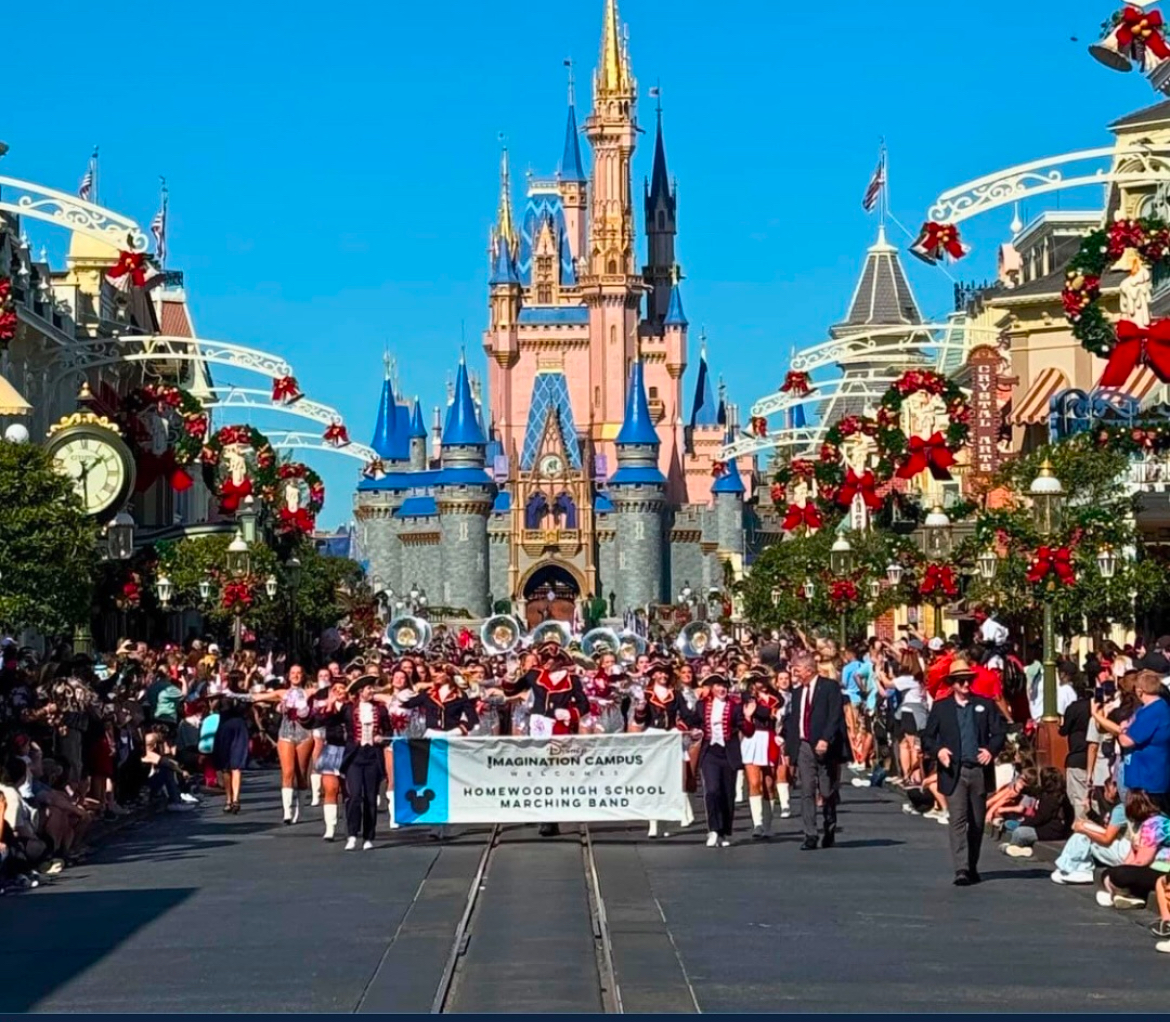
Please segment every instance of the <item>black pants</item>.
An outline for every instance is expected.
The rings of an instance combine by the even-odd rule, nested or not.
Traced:
[[[346,794],[346,819],[348,836],[373,841],[375,834],[378,789],[385,772],[383,753],[380,746],[361,746],[351,754],[345,772]]]
[[[730,837],[733,829],[735,782],[736,770],[728,760],[726,749],[718,745],[709,745],[704,751],[699,762],[699,768],[703,783],[704,798],[709,832],[713,831],[722,837]]]
[[[987,793],[985,773],[983,766],[961,766],[956,788],[947,798],[948,811],[950,816],[949,833],[951,850],[955,871],[976,872],[983,838],[986,815]]]
[[[1167,874],[1147,866],[1122,865],[1109,868],[1104,872],[1104,877],[1114,889],[1122,890],[1137,898],[1147,898],[1153,893],[1158,880]]]
[[[839,764],[824,758],[818,758],[812,745],[806,741],[801,741],[798,749],[797,772],[801,795],[802,826],[806,838],[818,838],[816,815],[816,797],[819,792],[821,797],[823,826],[826,833],[835,830],[837,822],[837,804],[839,797]]]

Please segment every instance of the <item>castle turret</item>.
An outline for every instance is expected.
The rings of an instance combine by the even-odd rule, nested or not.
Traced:
[[[657,109],[657,131],[652,173],[644,188],[644,208],[647,245],[647,262],[643,272],[645,282],[652,289],[648,303],[647,316],[654,324],[662,323],[674,298],[677,280],[675,254],[677,195],[668,175],[664,146],[662,124],[662,111],[660,103]]]
[[[412,471],[423,471],[427,469],[427,430],[423,421],[420,402],[417,395],[413,407],[409,436],[410,442],[410,466]]]
[[[513,424],[512,389],[509,384],[510,372],[520,360],[519,333],[519,318],[522,304],[523,288],[518,266],[519,240],[512,215],[507,148],[501,153],[500,184],[500,197],[496,224],[492,231],[490,249],[491,264],[490,287],[490,321],[483,338],[484,349],[488,356],[489,390],[498,399],[497,424],[505,435]]]
[[[385,370],[374,434],[371,445],[379,457],[391,467],[405,467],[410,458],[409,437],[407,427],[409,420],[407,409],[399,405],[394,392],[390,360],[388,355],[385,360]]]
[[[711,487],[715,520],[715,535],[718,546],[717,554],[722,562],[730,562],[737,575],[742,572],[745,546],[744,539],[744,507],[745,487],[734,459],[727,463],[722,473],[716,477]],[[725,436],[724,442],[730,444],[735,439],[730,429]]]
[[[449,407],[442,435],[441,469],[435,483],[435,499],[440,522],[443,575],[442,603],[449,607],[466,610],[476,616],[488,614],[488,547],[487,524],[492,502],[491,481],[484,469],[486,441],[472,393],[466,365],[461,358],[456,378],[452,403]]]
[[[609,481],[616,533],[617,568],[614,588],[618,613],[660,601],[662,597],[663,517],[666,479],[658,466],[660,440],[652,419],[646,394],[642,360],[633,363],[627,388],[624,420],[615,442],[618,468]]]
[[[570,63],[569,80],[568,111],[563,151],[559,166],[558,188],[564,213],[566,234],[571,255],[574,260],[584,259],[587,251],[587,219],[588,185],[581,154],[578,125],[576,115],[572,68]]]

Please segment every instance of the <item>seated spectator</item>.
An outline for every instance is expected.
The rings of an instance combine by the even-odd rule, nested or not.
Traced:
[[[1040,795],[1032,812],[1025,814],[1024,819],[1013,828],[1009,826],[1010,838],[1000,849],[1012,857],[1032,857],[1034,844],[1041,840],[1048,841],[1063,840],[1069,836],[1073,819],[1073,811],[1067,795],[1064,777],[1061,771],[1052,767],[1045,767],[1040,774]]]
[[[1159,877],[1155,887],[1155,895],[1159,918],[1150,927],[1151,932],[1162,939],[1155,946],[1155,950],[1164,953],[1170,953],[1170,935],[1170,873],[1165,873]]]
[[[1170,818],[1162,815],[1156,802],[1143,790],[1134,788],[1129,790],[1126,801],[1126,814],[1130,831],[1131,849],[1122,865],[1111,867],[1105,871],[1102,890],[1097,891],[1097,901],[1100,906],[1122,909],[1144,907],[1159,878],[1170,868]]]
[[[180,779],[185,779],[185,774],[181,766],[173,757],[173,747],[168,744],[163,734],[156,732],[146,735],[145,751],[141,759],[150,769],[148,784],[152,797],[166,796],[167,811],[184,812],[194,809],[197,804],[196,800],[184,800],[180,785]]]
[[[1116,782],[1111,779],[1105,784],[1104,797],[1112,806],[1104,826],[1084,818],[1075,820],[1072,827],[1073,832],[1057,860],[1051,878],[1056,884],[1090,884],[1094,882],[1093,865],[1098,864],[1108,867],[1122,865],[1130,853],[1131,843],[1126,834],[1127,821],[1125,804],[1120,801]]]
[[[998,789],[988,798],[987,809],[987,818],[991,820],[995,826],[1002,826],[1006,820],[1022,818],[1031,804],[1026,800],[1035,798],[1034,793],[1039,789],[1039,772],[1033,767],[1026,767],[1018,773],[1010,783]]]

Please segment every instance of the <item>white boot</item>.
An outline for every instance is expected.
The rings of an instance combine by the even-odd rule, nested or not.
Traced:
[[[772,833],[773,811],[771,800],[765,799],[763,803],[763,836],[769,839]]]
[[[357,845],[357,838],[354,836],[349,836],[346,842],[345,849],[346,851],[355,850]]]
[[[762,838],[764,833],[763,830],[763,806],[764,800],[762,795],[750,795],[749,800],[750,810],[753,823],[753,838]]]
[[[336,826],[338,821],[338,805],[334,803],[326,803],[323,807],[323,812],[325,827],[324,840],[332,842],[334,839]]]
[[[742,804],[745,800],[745,775],[743,771],[738,771],[736,779],[736,794],[735,798],[736,804]]]
[[[301,791],[298,789],[293,792],[293,804],[292,821],[294,824],[299,822],[301,803]]]
[[[791,815],[790,799],[791,791],[791,787],[789,782],[779,782],[777,786],[781,811],[780,815],[782,819],[788,819]]]
[[[322,775],[315,773],[310,773],[311,797],[311,805],[315,807],[319,805],[321,800],[322,780]]]
[[[283,819],[286,824],[292,824],[292,810],[294,789],[290,787],[282,787],[281,792],[283,811]]]
[[[706,847],[717,847],[719,840],[717,832],[709,830],[706,842]]]
[[[388,804],[389,826],[391,830],[400,828],[395,819],[395,806],[394,793],[392,789],[387,789],[386,796]]]
[[[684,809],[681,821],[681,825],[684,829],[694,823],[695,819],[692,806],[691,801],[689,796],[685,796],[684,803]]]
[[[655,820],[651,820],[649,823],[648,834],[647,836],[652,839],[659,837],[659,821]]]

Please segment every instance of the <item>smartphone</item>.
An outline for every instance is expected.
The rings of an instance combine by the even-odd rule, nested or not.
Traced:
[[[1116,681],[1111,679],[1102,683],[1100,687],[1104,699],[1111,699],[1116,695],[1117,689]]]
[[[1038,800],[1034,796],[1024,795],[1021,800],[1021,805],[1024,810],[1027,811],[1034,809],[1038,804]]]

